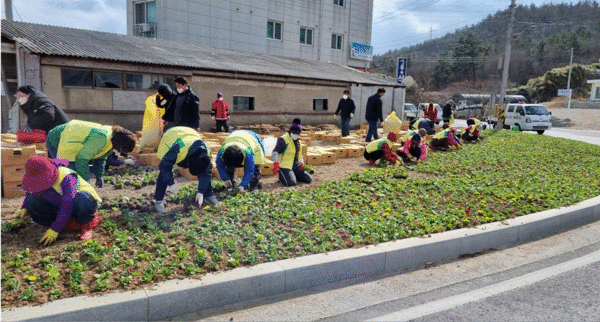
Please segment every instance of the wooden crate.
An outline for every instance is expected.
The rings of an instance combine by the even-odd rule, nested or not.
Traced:
[[[145,166],[158,166],[160,162],[158,158],[156,153],[149,153],[147,154],[140,154],[139,153],[138,158],[140,165]]]
[[[185,178],[191,180],[198,180],[197,176],[192,175],[187,168],[178,167],[179,173]]]
[[[23,196],[25,195],[25,191],[22,188],[22,181],[19,181],[5,182],[3,178],[2,183],[2,196],[7,198]]]
[[[318,165],[322,164],[321,154],[311,153],[307,153],[307,155],[305,159],[305,163],[309,165]]]
[[[2,166],[11,165],[17,165],[19,164],[24,165],[28,158],[36,154],[35,146],[28,146],[30,147],[16,148],[1,148],[1,160]]]
[[[348,147],[348,157],[359,157],[363,156],[364,152],[364,147],[356,145],[354,145]]]
[[[335,153],[327,152],[321,154],[321,163],[324,164],[335,164],[337,160],[336,154]]]
[[[3,180],[7,181],[8,182],[21,182],[25,173],[25,164],[18,164],[20,165],[15,165],[3,166],[2,169],[2,174]]]
[[[273,175],[272,170],[273,166],[273,162],[271,162],[267,161],[261,165],[261,175],[264,176],[269,176]]]

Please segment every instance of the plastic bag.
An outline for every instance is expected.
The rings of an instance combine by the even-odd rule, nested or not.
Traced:
[[[398,118],[396,115],[395,111],[392,111],[386,118],[384,122],[383,129],[383,131],[384,135],[385,135],[391,131],[394,131],[395,133],[399,133],[401,129],[402,123]]]
[[[272,137],[268,137],[263,140],[263,146],[265,150],[265,156],[271,156],[272,154],[272,152],[275,147],[277,142],[277,138]]]
[[[451,114],[449,121],[449,125],[450,125],[454,124],[455,120],[454,118],[454,114]]]
[[[164,124],[163,123],[162,117],[164,114],[164,109],[158,108],[155,103],[156,101],[156,94],[147,98],[145,103],[146,107],[144,114],[143,121],[142,136],[140,139],[140,150],[144,148],[153,148],[158,147],[161,138],[163,133]]]

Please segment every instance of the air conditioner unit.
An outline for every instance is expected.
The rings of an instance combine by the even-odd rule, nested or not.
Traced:
[[[142,23],[144,24],[139,24],[140,28],[140,32],[152,32],[153,26],[153,24],[147,23]]]

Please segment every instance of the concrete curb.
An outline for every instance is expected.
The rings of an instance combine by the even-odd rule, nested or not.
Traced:
[[[2,312],[3,321],[117,321],[153,321],[200,311],[212,308],[312,287],[386,272],[418,267],[430,262],[453,259],[461,255],[525,242],[571,229],[600,220],[600,195],[572,206],[544,211],[500,222],[435,234],[428,238],[410,238],[357,249],[349,249],[239,268],[227,272],[206,274],[201,280],[188,279],[163,282],[153,288],[130,292],[114,293],[96,297],[84,296],[55,301],[36,307],[24,307]]]

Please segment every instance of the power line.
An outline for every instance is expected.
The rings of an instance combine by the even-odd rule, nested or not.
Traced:
[[[20,21],[24,21],[23,20],[17,10],[14,4],[12,6],[19,17]]]

